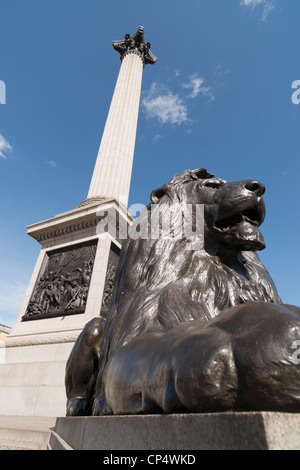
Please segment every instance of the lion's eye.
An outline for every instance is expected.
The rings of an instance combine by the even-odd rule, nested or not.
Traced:
[[[218,189],[223,184],[219,181],[213,180],[209,181],[211,180],[205,180],[207,181],[203,182],[203,186],[209,187],[214,189]]]

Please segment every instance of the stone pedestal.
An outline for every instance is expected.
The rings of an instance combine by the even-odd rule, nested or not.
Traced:
[[[267,412],[245,412],[237,413],[227,412],[223,413],[155,415],[87,417],[58,418],[49,440],[48,448],[54,450],[79,450],[132,451],[132,455],[139,450],[154,451],[187,451],[191,454],[197,450],[300,450],[300,414]]]
[[[0,393],[0,414],[7,415],[40,416],[65,416],[66,398],[64,382],[66,362],[76,339],[87,322],[97,316],[106,316],[121,244],[119,238],[119,227],[126,229],[131,220],[127,210],[114,199],[104,199],[85,202],[73,210],[28,227],[28,233],[40,242],[42,247],[16,323],[11,333],[1,342]]]

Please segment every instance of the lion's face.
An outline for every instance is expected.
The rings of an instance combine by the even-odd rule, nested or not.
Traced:
[[[191,171],[186,171],[176,177],[161,188],[159,188],[152,193],[152,202],[156,194],[160,199],[164,194],[172,198],[188,204],[204,204],[205,224],[205,246],[214,248],[218,247],[238,251],[247,250],[256,251],[265,248],[264,240],[259,228],[265,218],[265,206],[262,196],[265,191],[264,185],[258,181],[248,180],[229,182],[221,178],[215,177],[203,169]]]
[[[246,180],[235,182],[228,182],[220,178],[213,178],[202,181],[199,191],[200,200],[205,204],[205,217],[207,228],[207,236],[212,237],[213,240],[223,241],[228,246],[241,250],[260,250],[266,247],[263,238],[259,228],[263,221],[265,216],[265,206],[262,197],[265,190],[264,186],[257,181]]]

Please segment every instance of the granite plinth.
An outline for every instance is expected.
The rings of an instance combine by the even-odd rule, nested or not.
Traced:
[[[177,450],[300,450],[300,414],[269,412],[226,412],[224,413],[156,415],[86,417],[79,417],[57,418],[55,427],[50,437],[48,448],[54,450]]]

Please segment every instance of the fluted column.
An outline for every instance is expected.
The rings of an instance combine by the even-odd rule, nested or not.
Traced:
[[[143,68],[143,61],[140,54],[129,51],[123,59],[115,89],[107,119],[102,138],[88,195],[89,198],[101,196],[118,198],[123,204],[127,205],[136,136]]]
[[[102,138],[92,178],[87,199],[101,197],[114,197],[124,204],[128,204],[129,193],[137,128],[143,70],[145,63],[153,63],[157,60],[150,51],[150,44],[145,42],[143,29],[141,26],[133,36],[126,35],[124,41],[117,41],[113,42],[114,47],[121,55],[122,62]]]

